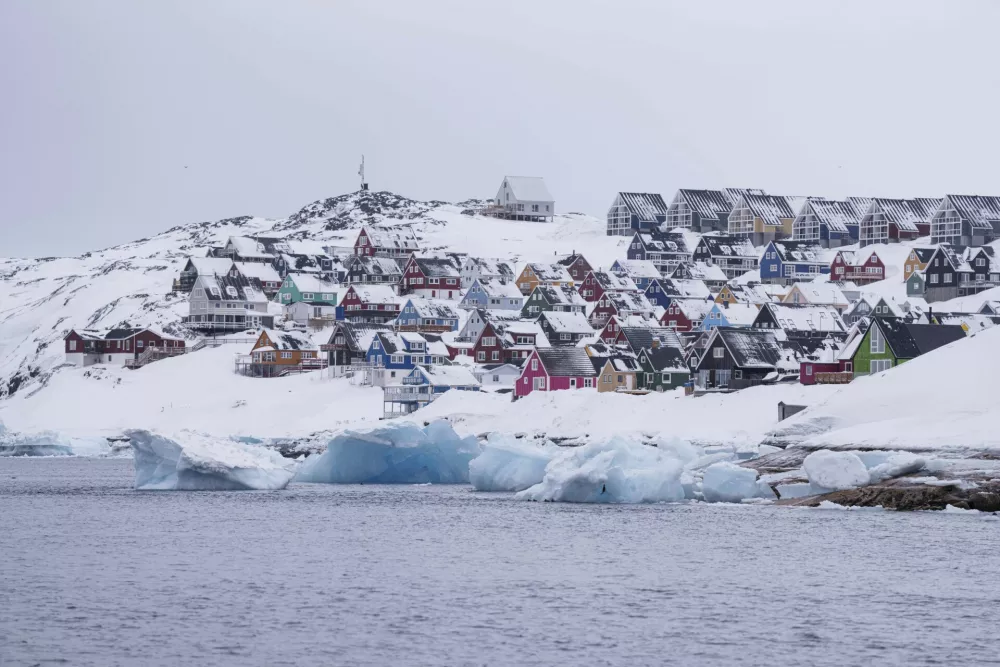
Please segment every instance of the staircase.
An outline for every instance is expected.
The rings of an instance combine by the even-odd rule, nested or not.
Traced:
[[[186,353],[186,348],[178,347],[160,347],[150,346],[135,358],[126,360],[125,368],[137,369],[158,360],[169,357],[178,356]]]

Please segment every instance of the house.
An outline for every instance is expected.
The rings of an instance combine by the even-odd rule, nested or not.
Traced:
[[[973,270],[958,252],[946,245],[938,245],[922,272],[912,274],[907,282],[907,296],[921,296],[929,303],[951,299],[968,294],[968,285],[974,282],[971,278],[974,274]]]
[[[583,280],[586,275],[594,269],[582,254],[574,252],[560,257],[556,260],[555,264],[564,267],[576,284]]]
[[[645,291],[651,282],[661,278],[662,274],[650,260],[616,260],[610,268],[610,272],[617,276],[631,280],[640,291]]]
[[[383,257],[398,260],[403,260],[420,250],[418,241],[412,228],[408,226],[402,226],[390,228],[383,227],[363,226],[354,244],[354,254],[358,256]]]
[[[586,350],[578,347],[553,347],[535,349],[528,357],[520,375],[515,384],[514,394],[516,398],[522,398],[534,391],[552,391],[576,389],[594,389],[597,373]]]
[[[617,352],[604,359],[603,363],[598,370],[598,376],[597,389],[599,393],[623,391],[633,391],[638,389],[638,381],[637,376],[642,370],[636,355],[631,353]]]
[[[830,266],[830,274],[832,279],[838,281],[848,280],[861,285],[882,280],[886,277],[886,266],[875,250],[869,251],[869,247],[856,251],[841,250],[837,252]]]
[[[728,233],[733,236],[749,239],[756,247],[772,241],[790,237],[792,233],[792,225],[795,215],[787,198],[751,191],[744,191],[734,199],[733,206],[728,218]]]
[[[538,285],[563,286],[574,287],[574,281],[565,266],[558,264],[527,263],[516,280],[518,287],[523,295],[528,296]]]
[[[336,319],[357,322],[386,323],[396,319],[400,312],[402,299],[396,295],[392,287],[385,285],[350,285],[345,292],[340,304],[336,310]]]
[[[833,248],[858,242],[860,221],[864,211],[858,210],[851,200],[839,201],[818,198],[806,198],[792,222],[792,240],[820,245],[825,248]]]
[[[538,347],[549,347],[549,341],[540,327],[536,322],[513,321],[498,322],[488,321],[471,349],[471,355],[477,363],[506,363],[514,360],[527,358],[532,350]]]
[[[321,352],[326,352],[328,364],[333,370],[336,376],[343,375],[349,367],[367,363],[367,353],[377,333],[392,333],[391,325],[361,322],[336,321],[334,325],[327,343],[320,346]]]
[[[174,282],[173,291],[190,292],[197,278],[202,275],[211,276],[228,274],[232,268],[233,262],[229,257],[189,257],[180,273],[179,278]]]
[[[824,340],[821,345],[804,357],[800,364],[799,383],[805,385],[812,385],[820,382],[821,374],[828,375],[822,383],[834,383],[829,375],[840,374],[841,365],[839,359],[839,355],[843,347],[843,343],[831,340]],[[844,383],[848,382],[851,376],[844,373],[839,379]]]
[[[305,274],[289,273],[283,280],[274,300],[284,306],[304,302],[310,304],[329,306],[332,310],[338,303],[337,293],[339,286],[335,283],[324,280],[312,274]]]
[[[635,260],[650,261],[662,273],[669,272],[679,263],[691,260],[692,252],[688,245],[685,233],[678,231],[671,231],[667,232],[656,229],[646,232],[637,232],[633,235],[628,247],[626,255],[628,260]]]
[[[596,302],[609,292],[639,292],[638,288],[632,280],[626,277],[622,277],[614,273],[602,271],[590,271],[579,285],[578,291],[583,299],[589,303]]]
[[[377,331],[366,354],[365,362],[373,369],[372,378],[374,386],[383,386],[396,383],[417,365],[431,365],[445,361],[429,354],[427,341],[420,333],[410,332],[394,333]]]
[[[519,311],[499,310],[490,310],[481,308],[470,312],[468,318],[458,334],[456,340],[473,343],[478,339],[487,323],[498,324],[522,320],[522,315]]]
[[[280,331],[266,328],[259,331],[258,337],[250,351],[250,362],[238,363],[237,368],[242,374],[257,377],[276,377],[294,372],[321,369],[326,367],[326,359],[320,353],[319,349],[305,333],[297,331]]]
[[[516,285],[512,282],[501,282],[484,278],[477,278],[467,290],[457,307],[467,310],[474,310],[480,308],[499,310],[515,310],[520,311],[523,307],[525,299]]]
[[[64,338],[65,361],[80,368],[97,364],[118,365],[137,368],[150,362],[170,356],[182,355],[187,351],[185,341],[152,328],[134,328],[116,328],[106,332],[83,329],[69,331]]]
[[[515,382],[520,375],[524,362],[523,358],[507,363],[477,365],[471,369],[473,374],[483,389],[495,390],[506,389],[513,389]]]
[[[930,243],[935,244],[946,243],[961,246],[981,246],[1000,237],[1000,197],[971,195],[946,195],[930,216]]]
[[[720,290],[729,280],[720,267],[699,262],[685,262],[679,264],[666,276],[673,280],[685,280],[701,282],[710,290]]]
[[[847,309],[842,313],[842,318],[846,326],[851,327],[863,318],[871,315],[873,308],[868,299],[863,297],[855,302]]]
[[[447,391],[480,391],[480,383],[468,369],[460,366],[428,366],[418,365],[401,378],[400,382],[383,386],[384,416],[388,418],[409,414],[432,402]]]
[[[718,190],[706,190],[680,189],[668,207],[665,226],[668,229],[682,228],[701,233],[724,231],[728,228],[728,218],[732,208],[732,199],[726,192]]]
[[[551,345],[556,346],[576,345],[580,340],[594,336],[596,332],[591,326],[586,316],[579,312],[566,312],[544,311],[540,314],[537,322]]]
[[[783,376],[796,377],[799,371],[801,352],[797,344],[779,340],[773,331],[757,329],[740,329],[717,327],[709,332],[704,350],[694,367],[696,374],[696,386],[701,389],[734,390],[777,381]]]
[[[655,308],[642,293],[635,291],[609,291],[604,293],[600,299],[594,303],[593,307],[587,316],[593,328],[597,329],[602,328],[609,318],[613,316],[626,317],[633,315],[646,316],[652,316]]]
[[[636,231],[643,231],[657,228],[666,221],[667,206],[661,194],[645,193],[634,193],[618,192],[607,214],[607,236],[630,236]]]
[[[272,253],[267,252],[262,244],[256,239],[247,237],[235,236],[230,236],[222,250],[222,256],[227,257],[235,262],[267,263],[268,264],[272,263],[275,257]]]
[[[259,281],[264,294],[269,298],[273,298],[280,288],[282,284],[282,278],[272,265],[259,262],[234,262],[233,265],[239,273],[247,278]]]
[[[309,302],[299,301],[283,307],[283,311],[286,322],[293,322],[297,325],[314,329],[322,329],[331,325],[336,319],[336,303],[313,301]]]
[[[461,279],[460,272],[451,259],[443,258],[419,257],[412,255],[405,264],[403,270],[403,276],[400,282],[399,291],[400,295],[411,294],[427,298],[456,299],[461,296],[460,289]]]
[[[964,327],[957,325],[927,324],[910,323],[898,318],[879,318],[871,319],[867,330],[850,349],[845,348],[846,355],[840,356],[844,363],[843,368],[857,376],[881,372],[935,349],[966,337]]]
[[[554,201],[542,177],[505,176],[495,198],[495,207],[492,211],[488,210],[487,214],[507,219],[537,221],[552,221],[555,212]]]
[[[716,233],[702,235],[692,253],[692,260],[719,267],[728,279],[735,278],[749,271],[756,270],[759,265],[759,253],[749,238]]]
[[[675,330],[659,326],[655,321],[638,321],[634,318],[627,318],[623,320],[613,318],[601,333],[599,339],[604,342],[637,354],[643,349],[650,349],[663,346],[674,347],[678,349],[683,349],[683,343]],[[618,324],[617,328],[613,325]]]
[[[758,305],[737,303],[731,304],[715,302],[704,317],[699,328],[704,331],[720,326],[734,328],[750,328],[758,315],[760,309]]]
[[[790,241],[769,241],[760,260],[760,277],[762,282],[789,285],[798,280],[812,279],[821,274],[828,274],[830,270],[828,255],[819,245],[804,242]]]
[[[941,204],[941,199],[920,198],[916,199],[899,199],[873,198],[868,208],[864,213],[859,224],[859,239],[861,247],[876,243],[897,243],[902,240],[910,240],[930,234],[930,219],[933,213]]]
[[[717,303],[730,305],[737,304],[753,304],[760,305],[764,303],[781,301],[787,293],[787,287],[779,285],[752,282],[748,283],[731,283],[722,287],[715,299]]]
[[[903,272],[903,277],[904,281],[908,279],[914,271],[923,271],[934,252],[936,248],[932,247],[912,247],[909,252],[904,263]]]
[[[697,280],[689,280],[668,278],[653,280],[643,293],[653,306],[666,309],[673,298],[698,299],[710,300],[712,296],[711,292],[704,282]]]
[[[831,336],[843,338],[846,334],[847,328],[835,307],[820,305],[806,305],[769,303],[763,305],[750,327],[755,329],[782,330],[788,337],[799,338],[825,338]]]
[[[461,269],[461,285],[463,289],[468,289],[477,280],[483,280],[501,283],[512,283],[515,278],[513,266],[508,262],[497,259],[487,259],[468,256],[462,264]]]
[[[690,380],[690,371],[685,364],[683,351],[677,347],[667,346],[659,346],[640,350],[637,355],[637,360],[641,370],[637,375],[637,388],[648,391],[662,392],[672,390],[682,386]]]
[[[214,334],[273,326],[274,316],[269,313],[269,302],[258,280],[245,277],[234,265],[227,275],[201,275],[195,280],[189,299],[189,314],[182,320],[190,329]]]
[[[830,306],[841,312],[847,309],[852,301],[844,292],[838,283],[814,281],[794,283],[782,299],[780,303],[799,305],[815,305]]]
[[[559,287],[548,285],[537,285],[525,300],[521,312],[521,316],[526,319],[536,318],[543,311],[569,312],[585,312],[588,304],[577,291],[568,285]]]
[[[992,316],[1000,316],[1000,301],[993,300],[983,301],[983,303],[977,311],[977,314]]]
[[[330,255],[325,247],[321,242],[303,239],[299,240],[285,238],[270,245],[265,242],[265,248],[277,256],[272,266],[283,277],[289,273],[312,273],[324,279],[339,282],[343,277],[343,267],[340,259]]]
[[[396,260],[385,257],[361,256],[355,255],[348,258],[345,267],[345,282],[349,284],[360,284],[391,285],[394,289],[399,285],[403,275],[402,270]]]
[[[395,322],[398,331],[415,331],[421,333],[440,333],[458,330],[460,318],[458,313],[452,304],[446,301],[424,299],[417,297],[413,297],[406,300]]]
[[[673,298],[659,320],[662,325],[679,332],[693,331],[700,328],[705,318],[716,304],[712,301],[701,299],[691,299]]]

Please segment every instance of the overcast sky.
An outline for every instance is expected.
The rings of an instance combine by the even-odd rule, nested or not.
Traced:
[[[415,198],[456,200],[494,195],[503,174],[544,175],[560,209],[603,215],[618,190],[672,193],[678,188],[760,187],[777,194],[826,195],[939,196],[948,192],[1000,194],[997,105],[1000,88],[1000,2],[989,0],[730,1],[440,0],[234,0],[147,2],[96,0],[2,0],[0,15],[0,256],[74,254],[153,234],[177,224],[248,214],[283,217],[314,200],[356,190],[358,158],[365,153],[370,186]]]

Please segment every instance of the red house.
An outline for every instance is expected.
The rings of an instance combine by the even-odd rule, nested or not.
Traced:
[[[408,227],[400,227],[391,229],[363,227],[358,236],[354,245],[354,254],[360,256],[368,256],[387,257],[395,259],[403,259],[419,250],[419,245],[412,229]]]
[[[520,375],[515,383],[514,392],[515,399],[524,397],[534,391],[552,391],[576,389],[585,389],[594,390],[596,386],[597,372],[591,359],[585,349],[573,347],[537,348],[527,359]]]
[[[575,252],[558,260],[557,264],[564,266],[573,279],[574,283],[578,283],[582,281],[588,273],[592,271],[592,267],[583,256]]]
[[[386,285],[351,285],[348,289],[336,310],[336,319],[353,322],[386,323],[397,318],[401,308],[400,297],[397,296],[392,288]]]
[[[440,258],[421,258],[411,255],[404,267],[399,289],[400,294],[413,294],[428,298],[453,299],[460,298],[461,276],[459,270],[450,259]]]
[[[812,385],[817,383],[816,378],[816,373],[834,373],[842,371],[842,364],[838,361],[804,361],[800,363],[800,383],[804,385]]]
[[[579,285],[578,292],[584,300],[591,303],[600,300],[607,292],[639,292],[638,288],[632,280],[626,277],[621,277],[611,273],[590,271]]]
[[[641,292],[629,292],[607,292],[597,301],[588,318],[592,326],[598,329],[602,328],[609,319],[614,316],[621,318],[633,316],[644,316],[653,314],[654,308],[647,298]]]
[[[831,263],[831,281],[852,281],[859,285],[866,284],[882,280],[886,277],[886,268],[884,263],[874,250],[863,249],[858,251],[848,251],[842,250],[838,252]]]
[[[679,332],[688,332],[700,328],[705,317],[715,304],[713,301],[701,299],[683,299],[673,298],[660,319],[661,325]]]
[[[97,364],[115,364],[138,368],[151,361],[186,353],[185,340],[169,336],[151,328],[121,328],[103,332],[88,330],[71,330],[64,339],[66,359],[68,363],[81,367]]]
[[[539,346],[548,347],[549,343],[537,323],[516,321],[501,323],[487,322],[469,353],[477,363],[507,363],[513,360],[526,358]]]

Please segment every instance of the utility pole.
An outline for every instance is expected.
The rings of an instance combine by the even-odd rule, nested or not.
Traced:
[[[368,185],[365,181],[365,173],[364,175],[365,168],[364,155],[362,155],[361,163],[358,174],[359,174],[361,181],[360,185],[361,185],[360,189],[363,191],[368,191]]]

